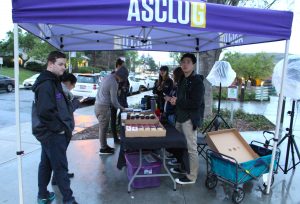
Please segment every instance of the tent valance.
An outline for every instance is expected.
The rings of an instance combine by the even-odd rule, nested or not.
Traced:
[[[244,8],[213,4],[197,1],[161,0],[116,0],[112,1],[102,0],[71,0],[66,1],[54,0],[32,0],[20,1],[14,0],[13,5],[13,21],[26,30],[40,37],[61,50],[117,50],[124,49],[191,52],[203,51],[239,45],[290,39],[293,14],[292,12]]]

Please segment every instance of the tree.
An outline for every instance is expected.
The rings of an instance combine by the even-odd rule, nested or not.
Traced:
[[[107,71],[111,70],[115,68],[115,61],[120,57],[124,57],[125,55],[125,51],[121,50],[117,50],[115,51],[85,51],[84,54],[91,59],[92,59],[92,66],[96,67],[100,67],[103,70],[107,70]]]
[[[153,58],[154,57],[148,56],[147,59],[147,64],[149,65],[150,71],[156,71],[158,66],[156,64]]]
[[[54,50],[55,50],[55,48],[49,44],[43,41],[31,34],[27,32],[25,32],[20,29],[18,30],[19,38],[20,57],[23,61],[23,62],[22,66],[26,61],[30,59],[30,57],[36,60],[46,62],[46,60],[48,53]],[[14,35],[13,31],[8,31],[7,34],[6,40],[3,40],[0,44],[0,52],[4,54],[3,55],[12,57],[14,52]]]
[[[230,52],[225,54],[223,60],[228,61],[237,74],[238,77],[242,77],[248,79],[264,79],[268,77],[272,74],[272,72],[274,65],[274,56],[267,55],[266,53],[261,53],[251,54],[253,55],[248,54],[232,53]]]
[[[180,64],[180,60],[182,56],[184,53],[176,52],[170,52],[170,57],[172,58],[174,62]]]
[[[45,63],[46,63],[48,54],[52,51],[56,50],[57,49],[46,42],[43,41],[38,38],[35,37],[32,41],[32,43],[34,46],[33,48],[28,50],[27,52],[29,57],[33,58],[33,59],[41,61]]]
[[[136,51],[126,51],[125,53],[125,57],[126,61],[125,63],[129,71],[132,71],[136,69],[134,68],[138,65],[139,61],[138,52]]]
[[[152,71],[156,71],[158,66],[157,65],[154,60],[153,57],[149,56],[151,55],[144,56],[146,55],[143,55],[139,58],[138,63],[140,65],[148,65],[151,72]]]

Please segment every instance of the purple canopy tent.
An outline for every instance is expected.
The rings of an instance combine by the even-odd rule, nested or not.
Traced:
[[[291,33],[292,13],[278,11],[244,8],[196,2],[170,0],[154,1],[122,0],[106,1],[91,0],[85,1],[77,0],[67,1],[28,0],[24,1],[13,1],[13,21],[23,28],[48,42],[57,48],[64,51],[87,50],[114,50],[127,49],[165,51],[197,52],[239,45],[282,40],[289,39]]]
[[[15,25],[14,29],[15,35],[15,82],[16,88],[19,84],[18,49],[18,25],[59,49],[63,51],[96,50],[140,50],[155,51],[196,52],[198,57],[199,52],[227,47],[265,42],[286,40],[285,60],[287,56],[293,17],[292,12],[243,8],[205,3],[197,0],[192,1],[184,0],[100,0],[63,0],[12,0],[12,15]],[[17,88],[15,94],[16,117],[18,152],[21,153],[21,142],[19,112],[19,89]],[[18,154],[19,170],[19,181],[20,203],[23,203],[22,178],[22,156]],[[282,98],[282,94],[280,94],[277,117],[275,137],[278,138]],[[269,174],[268,191],[269,193],[271,176]],[[272,161],[275,157],[275,151],[273,151]],[[275,141],[274,150],[278,147]],[[286,73],[283,68],[283,77]],[[199,64],[196,68],[199,72]],[[286,59],[284,64],[286,68]]]

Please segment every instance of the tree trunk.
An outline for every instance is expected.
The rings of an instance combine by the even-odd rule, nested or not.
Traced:
[[[206,78],[213,66],[215,62],[215,61],[219,60],[219,56],[220,56],[222,50],[220,48],[219,50],[215,50],[203,52],[200,53],[200,74],[204,76],[205,80],[204,79],[205,91],[205,111],[204,115],[206,116],[212,113],[213,103],[213,98],[212,87],[210,83],[206,80]]]

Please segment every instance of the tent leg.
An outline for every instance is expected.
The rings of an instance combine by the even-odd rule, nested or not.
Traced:
[[[200,74],[200,55],[198,51],[196,54],[197,63],[196,64],[196,73],[199,74]]]
[[[71,53],[69,50],[69,73],[72,73],[72,68],[71,59],[71,55],[70,57]]]
[[[285,48],[284,65],[283,63],[282,75],[279,98],[277,111],[276,126],[274,139],[274,143],[272,153],[272,155],[269,174],[268,177],[267,185],[267,189],[266,193],[268,194],[270,193],[270,189],[273,172],[274,165],[276,152],[277,151],[278,137],[279,139],[280,128],[281,118],[282,108],[284,97],[283,89],[285,82],[286,70],[288,61],[288,57],[290,40],[287,40],[286,43]]]
[[[23,189],[22,168],[22,158],[23,152],[21,147],[21,143],[20,122],[20,105],[19,84],[19,49],[18,28],[18,24],[15,23],[14,26],[14,68],[15,88],[15,108],[16,128],[16,132],[17,150],[16,155],[17,153],[18,169],[19,189],[19,203],[22,204],[24,203],[23,198]]]

